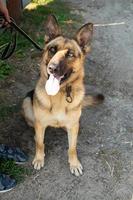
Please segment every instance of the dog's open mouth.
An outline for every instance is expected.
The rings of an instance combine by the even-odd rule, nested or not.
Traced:
[[[70,77],[70,76],[72,72],[72,70],[68,70],[68,72],[61,76],[59,76],[55,74],[49,74],[48,76],[48,80],[46,82],[45,88],[48,95],[52,95],[53,96],[57,94],[59,92],[61,84]]]

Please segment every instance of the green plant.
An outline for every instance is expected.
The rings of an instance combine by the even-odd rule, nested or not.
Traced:
[[[19,183],[23,181],[25,177],[26,176],[31,175],[32,172],[31,169],[29,169],[23,166],[16,165],[14,161],[12,160],[8,160],[1,158],[0,159],[0,172],[8,175],[12,177]]]
[[[13,70],[13,66],[12,66],[6,62],[2,61],[0,61],[0,79],[4,79],[5,78],[11,74]]]

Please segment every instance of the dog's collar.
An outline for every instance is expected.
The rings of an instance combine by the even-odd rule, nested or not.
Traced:
[[[72,86],[68,85],[66,87],[66,100],[68,103],[72,103],[73,99],[71,95],[72,90]]]

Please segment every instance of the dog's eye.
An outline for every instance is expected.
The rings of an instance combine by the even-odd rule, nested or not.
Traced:
[[[69,51],[68,51],[66,55],[67,58],[73,58],[75,56],[73,52]]]
[[[54,55],[57,51],[57,47],[51,47],[49,50],[50,54]]]

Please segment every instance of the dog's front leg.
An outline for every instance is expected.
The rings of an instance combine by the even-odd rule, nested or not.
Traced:
[[[36,152],[35,157],[32,163],[33,164],[35,169],[40,170],[40,168],[44,166],[44,155],[45,157],[44,149],[45,145],[44,144],[44,136],[46,127],[43,127],[39,121],[36,121],[34,125],[35,131],[35,136]]]
[[[69,160],[68,160],[70,165],[70,169],[71,173],[77,176],[82,175],[83,171],[82,173],[83,168],[79,160],[78,160],[76,147],[77,145],[77,140],[79,128],[79,123],[76,123],[78,124],[74,124],[76,125],[72,127],[67,129],[68,133],[68,140],[69,144],[68,155]]]

